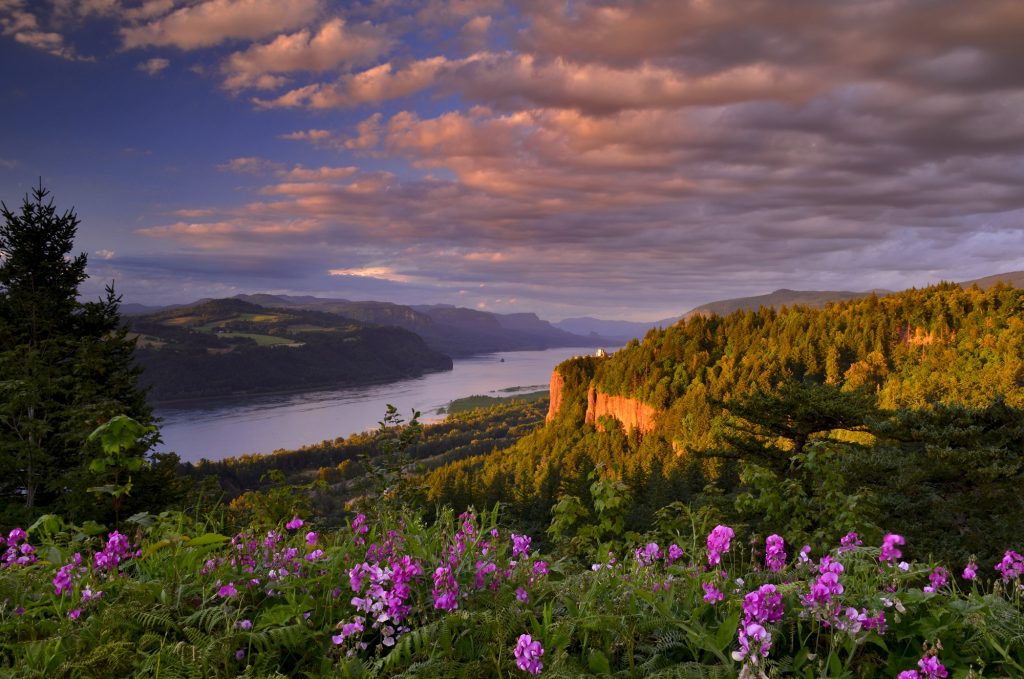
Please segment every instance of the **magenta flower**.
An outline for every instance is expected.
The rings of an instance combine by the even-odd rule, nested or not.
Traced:
[[[1004,582],[1008,582],[1020,578],[1024,573],[1024,558],[1019,553],[1007,549],[1001,562],[995,566],[995,570],[1000,573]]]
[[[518,668],[533,675],[539,675],[543,668],[543,664],[540,659],[544,654],[544,650],[540,642],[533,640],[529,634],[522,634],[518,639],[516,646],[513,652],[516,662]]]
[[[251,620],[247,619],[242,619],[244,620],[237,621],[235,625],[236,628],[244,630],[249,630],[253,627]]]
[[[765,559],[767,568],[773,572],[777,572],[783,568],[786,560],[784,539],[777,534],[773,534],[766,539]]]
[[[949,572],[944,568],[938,565],[929,575],[930,584],[924,587],[923,591],[931,593],[937,592],[940,589],[947,584]]]
[[[290,521],[285,524],[285,528],[289,530],[296,530],[300,528],[304,525],[304,521],[296,515]]]
[[[237,596],[238,592],[233,583],[229,582],[229,583],[220,587],[216,595],[223,598],[229,598]]]
[[[318,533],[311,531],[306,534],[305,538],[307,545],[313,546],[317,544],[318,538]]]
[[[905,544],[905,539],[899,535],[890,533],[885,535],[883,539],[883,543],[880,552],[879,560],[884,562],[887,561],[891,564],[902,556],[902,552],[897,547]]]
[[[525,603],[529,603],[529,595],[527,591],[522,587],[518,587],[515,592],[516,597],[520,602]]]
[[[969,580],[974,580],[977,576],[977,566],[972,559],[965,567],[962,574],[962,578]]]
[[[713,605],[718,602],[724,600],[724,595],[713,583],[702,583],[702,587],[705,592],[703,599],[705,602]]]
[[[708,559],[709,565],[714,566],[718,565],[721,560],[721,555],[728,552],[730,548],[730,542],[735,534],[732,528],[722,525],[717,525],[707,537]]]
[[[459,587],[453,575],[450,567],[444,566],[436,568],[433,578],[434,586],[433,590],[434,604],[435,608],[440,610],[451,611],[458,608]]]
[[[641,566],[646,566],[651,564],[657,559],[661,558],[661,551],[659,545],[656,543],[652,542],[643,547],[635,549],[635,558],[639,561]]]
[[[132,552],[130,543],[127,537],[115,531],[108,535],[108,540],[106,546],[99,552],[94,555],[94,563],[97,570],[114,571],[121,562],[132,557]]]
[[[68,617],[73,620],[78,620],[82,612],[81,609],[74,609],[68,613]]]
[[[850,532],[840,539],[841,545],[838,551],[841,554],[850,551],[862,545],[862,542],[856,532]]]
[[[669,566],[670,565],[684,556],[683,550],[677,545],[673,543],[669,546],[666,559]]]
[[[517,535],[513,533],[511,537],[513,545],[512,557],[525,556],[528,554],[532,540],[529,536],[523,535]]]
[[[763,672],[757,672],[760,661],[768,656],[772,643],[772,636],[761,624],[753,622],[745,622],[740,625],[738,639],[740,647],[740,651],[734,651],[732,655],[734,659],[744,663],[740,676],[745,677],[763,676]]]
[[[744,599],[743,608],[746,623],[752,622],[774,624],[781,620],[784,612],[784,608],[781,595],[773,584],[766,584],[747,594]]]

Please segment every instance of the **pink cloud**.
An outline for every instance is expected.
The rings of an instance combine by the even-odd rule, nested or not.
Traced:
[[[377,103],[414,94],[433,85],[441,73],[451,65],[447,57],[439,56],[412,62],[403,68],[397,69],[389,62],[340,79],[334,83],[313,84],[292,90],[274,99],[254,99],[257,105],[264,108],[288,108],[301,106],[313,109],[346,108],[360,105]]]
[[[380,29],[367,24],[351,27],[342,18],[334,18],[323,24],[317,32],[306,29],[290,34],[281,34],[269,43],[254,45],[243,51],[233,53],[223,64],[222,69],[226,76],[224,84],[227,89],[258,88],[268,89],[280,86],[285,80],[268,75],[300,71],[321,72],[347,65],[356,65],[372,61],[387,50],[389,41]]]
[[[257,39],[308,23],[314,19],[319,9],[319,0],[205,0],[197,4],[183,7],[148,22],[122,28],[121,33],[125,48],[134,48],[148,46],[173,46],[183,50],[189,50],[216,45],[231,39]]]

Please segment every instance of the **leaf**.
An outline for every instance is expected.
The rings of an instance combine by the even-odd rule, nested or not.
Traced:
[[[717,632],[715,638],[715,645],[718,650],[723,652],[731,646],[737,633],[740,617],[739,613],[733,613],[722,623]]]
[[[591,672],[595,674],[611,674],[611,669],[610,664],[606,656],[599,649],[591,649],[588,655],[588,666]]]
[[[187,541],[190,546],[195,547],[209,545],[221,544],[230,541],[229,537],[220,534],[212,533],[207,533]]]

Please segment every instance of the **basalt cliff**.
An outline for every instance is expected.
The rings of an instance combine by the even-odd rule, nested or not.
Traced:
[[[658,410],[634,398],[605,394],[592,386],[588,388],[585,420],[587,424],[599,426],[602,417],[609,416],[618,420],[626,431],[637,429],[642,435],[654,430]],[[563,375],[556,369],[552,373],[550,384],[550,403],[546,421],[551,422],[564,407],[566,382]]]

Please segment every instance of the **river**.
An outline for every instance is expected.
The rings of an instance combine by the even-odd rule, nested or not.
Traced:
[[[253,396],[241,401],[207,401],[189,406],[158,408],[155,414],[162,418],[161,431],[164,442],[157,450],[177,452],[183,461],[214,460],[245,454],[271,452],[277,449],[291,449],[375,428],[384,415],[387,403],[394,404],[407,420],[413,408],[421,411],[423,422],[435,421],[444,417],[436,412],[455,399],[473,395],[508,396],[500,390],[522,387],[526,391],[547,390],[553,366],[572,356],[593,353],[595,346],[500,353],[455,360],[453,370],[386,384],[301,393]]]

